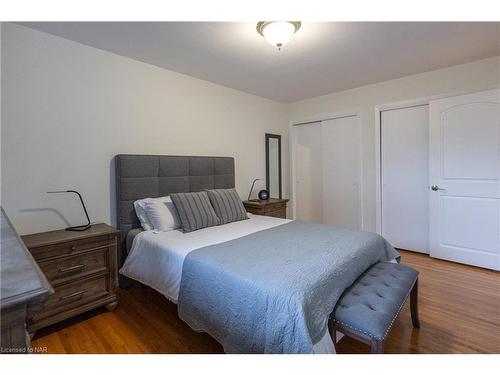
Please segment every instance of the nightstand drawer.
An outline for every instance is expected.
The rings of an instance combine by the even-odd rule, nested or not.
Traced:
[[[286,208],[283,208],[281,209],[270,211],[265,212],[265,216],[280,218],[286,218]]]
[[[59,282],[88,275],[97,272],[107,270],[107,248],[102,248],[75,256],[69,256],[55,260],[40,261],[39,266],[53,286]]]
[[[50,258],[63,257],[69,255],[73,255],[96,249],[103,248],[109,246],[110,242],[107,236],[103,236],[105,237],[93,238],[63,243],[29,249],[36,261],[42,261]]]
[[[257,215],[264,215],[264,211],[263,210],[259,210],[252,207],[248,207],[247,206],[246,211],[249,213]]]
[[[243,204],[247,212],[254,214],[274,217],[281,218],[286,218],[286,211],[288,199],[281,199],[271,198],[264,201],[255,200],[249,201],[244,201]]]
[[[85,231],[77,231],[59,230],[26,235],[21,238],[54,288],[55,292],[40,309],[30,311],[31,318],[27,326],[28,331],[33,334],[39,329],[102,306],[112,310],[117,307],[118,297],[116,293],[117,279],[117,248],[120,232],[107,224],[94,224]]]
[[[278,204],[273,204],[265,207],[264,210],[264,212],[272,212],[285,209],[286,211],[286,204],[284,203],[276,203]]]
[[[33,319],[34,322],[47,317],[75,308],[102,297],[108,295],[107,279],[107,275],[105,274],[94,278],[77,281],[55,288],[55,293],[47,299],[41,312],[35,315]]]

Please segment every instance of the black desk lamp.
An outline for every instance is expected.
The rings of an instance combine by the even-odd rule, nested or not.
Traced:
[[[86,216],[88,223],[86,224],[75,226],[70,227],[66,228],[66,230],[71,231],[84,231],[90,228],[91,227],[91,223],[85,206],[82,197],[78,191],[74,190],[65,190],[61,191],[50,191],[46,193],[73,193],[77,194],[79,198]]]

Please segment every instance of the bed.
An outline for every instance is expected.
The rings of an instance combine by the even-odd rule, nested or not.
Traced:
[[[122,235],[120,249],[121,275],[138,281],[156,290],[178,306],[179,316],[197,331],[205,331],[218,340],[229,353],[253,352],[280,353],[333,353],[335,349],[326,328],[328,317],[341,293],[361,274],[377,261],[394,259],[398,254],[380,237],[370,233],[348,231],[330,227],[250,214],[249,219],[208,228],[189,233],[176,230],[166,232],[142,231],[133,206],[135,200],[147,197],[158,197],[180,192],[191,192],[234,187],[234,159],[227,157],[119,155],[115,158],[118,224]],[[283,243],[283,249],[278,248],[275,243]],[[333,246],[337,247],[334,252],[328,250]]]

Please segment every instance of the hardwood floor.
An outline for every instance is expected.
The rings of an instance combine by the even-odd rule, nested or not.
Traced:
[[[482,269],[434,259],[425,255],[402,251],[402,262],[415,268],[420,272],[419,287],[420,330],[412,330],[408,301],[405,306],[390,333],[385,345],[385,353],[500,353],[500,273]],[[52,326],[38,332],[33,341],[33,347],[47,347],[48,353],[222,353],[222,347],[208,335],[194,332],[177,317],[176,306],[151,289],[135,286],[120,290],[120,303],[115,311],[109,312],[103,308]],[[369,353],[369,346],[344,337],[337,345],[338,353]]]

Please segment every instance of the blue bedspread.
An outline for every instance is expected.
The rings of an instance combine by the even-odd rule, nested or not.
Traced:
[[[178,304],[178,315],[195,330],[207,332],[222,344],[226,353],[312,353],[314,344],[322,338],[327,328],[327,320],[341,294],[366,270],[376,262],[394,259],[399,255],[387,241],[373,233],[346,230],[324,225],[293,221],[288,223],[226,242],[198,249],[188,254],[184,262]]]

